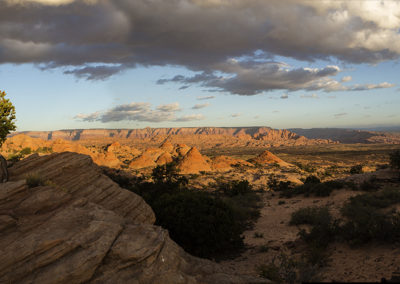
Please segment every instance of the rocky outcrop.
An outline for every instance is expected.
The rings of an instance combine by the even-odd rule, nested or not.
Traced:
[[[119,167],[121,163],[113,152],[111,151],[102,152],[92,151],[85,147],[75,142],[72,142],[60,139],[57,139],[53,141],[46,141],[39,138],[33,138],[23,134],[21,134],[12,137],[6,140],[6,142],[2,145],[0,153],[6,156],[14,152],[29,148],[30,151],[51,152],[73,152],[81,154],[88,155],[93,159],[96,164],[111,167]]]
[[[220,172],[223,172],[231,170],[236,166],[248,166],[252,167],[254,165],[246,161],[226,156],[218,156],[212,159],[212,166],[213,170]]]
[[[153,225],[154,214],[147,204],[138,196],[120,187],[103,174],[88,156],[72,153],[63,153],[44,156],[34,155],[15,164],[10,170],[12,181],[0,185],[0,283],[167,283],[263,283],[258,279],[253,279],[235,275],[232,271],[223,270],[219,265],[210,261],[192,257],[186,253],[170,239],[166,230]],[[28,187],[24,178],[32,173],[46,181],[46,185]]]
[[[196,147],[192,147],[187,153],[177,164],[177,168],[181,174],[197,174],[203,171],[206,172],[211,171],[211,167],[209,163],[207,161],[200,153]]]
[[[278,164],[281,166],[291,166],[289,165],[291,164],[287,163],[275,155],[270,152],[266,150],[256,157],[250,160],[251,163],[256,164],[263,165]]]

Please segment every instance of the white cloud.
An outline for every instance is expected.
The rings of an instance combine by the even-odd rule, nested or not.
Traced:
[[[89,122],[99,121],[105,123],[109,122],[122,121],[133,121],[154,122],[173,121],[175,118],[175,113],[180,110],[179,104],[177,103],[167,104],[163,105],[159,105],[156,109],[152,109],[150,103],[142,102],[133,102],[133,103],[121,105],[116,106],[106,111],[102,112],[97,112],[90,114],[79,114],[74,117],[77,120]]]
[[[348,114],[348,113],[343,112],[341,113],[334,114],[335,119],[336,118],[339,118],[345,116],[349,115]]]
[[[203,104],[197,104],[192,107],[192,109],[200,109],[205,108],[211,105],[209,104],[211,103],[205,103]]]
[[[198,95],[197,100],[206,100],[213,99],[216,97],[214,96],[199,96]]]
[[[303,98],[308,98],[315,99],[319,99],[319,96],[318,95],[314,93],[315,94],[307,95],[304,94],[299,97]]]
[[[174,121],[179,122],[185,122],[192,121],[201,120],[205,119],[204,115],[200,114],[192,114],[190,115],[185,115],[174,120]]]
[[[343,78],[342,76],[341,82],[348,82],[352,80],[352,77],[350,76],[344,76]]]

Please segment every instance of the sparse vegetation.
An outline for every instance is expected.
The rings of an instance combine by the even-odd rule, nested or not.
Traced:
[[[31,154],[32,152],[31,148],[27,147],[23,149],[20,151],[21,156],[22,155],[23,156]]]
[[[349,174],[362,174],[363,172],[363,165],[359,164],[360,165],[355,165],[351,167],[349,172],[351,173]]]
[[[400,239],[400,216],[398,212],[394,211],[388,213],[383,211],[382,210],[392,205],[400,203],[400,192],[398,189],[390,188],[386,188],[381,191],[359,195],[351,198],[342,209],[343,216],[347,218],[346,222],[341,228],[341,233],[344,239],[348,241],[350,244],[357,245],[373,241],[383,242],[385,243],[398,242]]]
[[[317,271],[317,266],[311,264],[306,261],[303,256],[301,259],[295,259],[290,257],[283,253],[282,252],[279,256],[274,258],[271,263],[267,264],[263,264],[257,267],[257,270],[260,276],[270,280],[274,283],[300,283],[314,281],[318,279],[316,279]],[[277,260],[279,264],[274,264]]]
[[[394,169],[400,169],[400,150],[397,150],[390,153],[390,166]]]
[[[47,184],[46,180],[44,178],[37,174],[31,174],[26,177],[26,184],[27,184],[29,188],[35,188],[33,187],[43,186]]]
[[[290,198],[294,196],[302,194],[307,197],[311,195],[321,197],[329,196],[333,190],[338,189],[342,189],[346,184],[343,182],[338,181],[334,181],[320,182],[317,177],[311,176],[313,177],[308,177],[305,181],[303,185],[295,186],[286,183],[282,184],[282,182],[276,187],[276,191],[280,191],[280,196],[283,197]]]
[[[261,233],[257,232],[255,232],[253,236],[255,237],[253,238],[262,238],[265,236]]]
[[[212,191],[203,192],[196,190],[187,189],[187,180],[178,175],[173,164],[164,166],[155,168],[152,175],[153,182],[146,181],[142,178],[134,178],[115,173],[106,172],[111,178],[123,187],[141,195],[152,208],[156,215],[156,224],[168,229],[171,237],[175,241],[187,251],[197,256],[209,258],[221,257],[227,254],[238,251],[244,246],[241,234],[248,228],[259,215],[259,197],[246,180],[227,184],[220,184]]]

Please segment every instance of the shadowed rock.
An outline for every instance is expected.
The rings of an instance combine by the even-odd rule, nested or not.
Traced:
[[[0,185],[0,283],[164,283],[266,283],[261,279],[238,276],[210,261],[192,257],[186,253],[170,239],[166,230],[153,225],[154,215],[151,209],[139,196],[120,187],[103,174],[88,156],[72,153],[61,153],[41,157],[34,155],[17,163],[10,169],[11,181]],[[45,182],[45,186],[28,187],[23,177],[34,173]]]

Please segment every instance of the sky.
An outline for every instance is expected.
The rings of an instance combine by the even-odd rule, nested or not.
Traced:
[[[192,127],[207,126],[269,126],[275,128],[354,127],[400,126],[400,1],[280,0],[9,0],[0,0],[0,87],[16,107],[18,131],[96,128]]]

